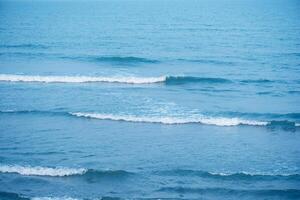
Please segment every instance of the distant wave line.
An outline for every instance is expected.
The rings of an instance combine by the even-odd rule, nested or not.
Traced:
[[[197,177],[208,178],[230,180],[240,179],[253,180],[261,179],[264,180],[285,179],[300,180],[300,174],[296,173],[286,173],[280,174],[270,173],[248,172],[244,171],[238,172],[210,172],[199,170],[198,170],[177,169],[174,170],[160,171],[155,172],[158,173],[156,174],[167,176],[193,176]]]
[[[104,120],[121,121],[141,123],[159,123],[168,125],[185,124],[189,124],[196,123],[209,125],[222,126],[237,126],[242,125],[255,126],[259,126],[280,127],[289,129],[292,128],[296,128],[300,126],[299,122],[290,121],[286,119],[278,120],[259,120],[247,119],[239,117],[239,113],[237,113],[237,116],[228,117],[222,116],[212,116],[200,114],[198,115],[182,117],[170,116],[147,116],[127,115],[109,114],[105,113],[83,112],[68,112],[60,111],[26,110],[0,110],[0,114],[47,114],[52,115],[71,116],[78,117],[95,119]],[[295,119],[298,119],[298,113],[291,113],[287,114],[274,114],[274,118],[290,116],[295,117]],[[246,113],[242,113],[241,116],[246,115],[244,116],[251,115],[249,116],[256,115],[263,116],[263,114],[258,114],[252,113],[248,114]],[[265,116],[269,117],[273,114],[268,113]]]
[[[164,83],[167,85],[176,85],[194,83],[198,83],[221,84],[225,84],[237,82],[238,83],[247,83],[249,84],[253,83],[257,83],[264,84],[262,83],[283,82],[276,80],[261,79],[247,80],[232,80],[223,78],[187,76],[168,76],[164,75],[151,77],[127,76],[112,76],[108,77],[102,76],[61,76],[63,75],[57,76],[28,75],[6,74],[0,74],[0,81],[11,82],[32,82],[55,83],[82,83],[99,82],[116,83],[139,84],[145,84]]]

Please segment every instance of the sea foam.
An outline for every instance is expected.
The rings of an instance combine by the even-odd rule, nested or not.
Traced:
[[[27,75],[18,75],[0,74],[0,81],[21,82],[34,82],[55,83],[77,83],[98,82],[118,83],[137,84],[143,84],[156,83],[163,82],[166,80],[166,76],[150,77],[136,77],[130,76],[126,77],[122,76],[107,77],[93,76],[43,76],[33,75],[35,76]]]
[[[74,113],[70,113],[70,114],[78,117],[95,118],[95,119],[108,120],[122,121],[135,122],[157,123],[168,124],[179,124],[198,123],[210,125],[225,126],[249,125],[258,126],[263,126],[268,125],[268,122],[259,121],[247,120],[236,118],[225,118],[219,117],[221,118],[204,117],[206,116],[198,117],[185,118],[173,117],[141,117],[129,115],[113,115],[109,114],[91,113],[76,112]]]
[[[66,176],[77,175],[81,175],[87,172],[87,169],[81,168],[75,168],[57,167],[53,168],[49,167],[39,167],[41,166],[34,167],[28,166],[8,165],[0,165],[0,172],[3,173],[17,173],[22,175],[26,175],[31,176],[29,175],[36,176],[61,176],[59,177]]]
[[[81,199],[69,197],[32,197],[31,200],[81,200]]]

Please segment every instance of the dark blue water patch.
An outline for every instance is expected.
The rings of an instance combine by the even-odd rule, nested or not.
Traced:
[[[280,128],[287,131],[296,131],[297,127],[298,128],[300,127],[295,125],[297,124],[295,122],[287,121],[289,120],[284,120],[278,121],[274,120],[270,122],[270,123],[266,126],[271,129],[275,129]]]
[[[23,197],[22,195],[15,193],[0,191],[0,199],[3,200],[30,200],[30,198]]]
[[[271,197],[282,198],[288,198],[295,199],[300,198],[300,190],[294,189],[271,189],[251,190],[252,189],[246,190],[239,189],[217,188],[204,188],[184,187],[179,186],[177,187],[163,187],[158,190],[160,192],[165,192],[169,193],[172,192],[182,194],[190,194],[209,195],[220,196],[218,195],[225,196],[231,196],[236,197],[237,195],[239,196],[266,197],[273,198]]]
[[[99,56],[88,55],[84,56],[60,56],[59,58],[63,59],[67,59],[80,61],[98,63],[109,63],[117,65],[126,65],[145,64],[155,64],[161,62],[158,60],[145,58],[141,57],[129,56]]]
[[[232,66],[236,65],[237,63],[229,61],[220,60],[206,59],[177,59],[177,61],[189,62],[193,63],[204,64],[219,65]]]
[[[271,92],[266,91],[264,92],[258,92],[255,94],[262,95],[269,95],[273,93]]]
[[[227,79],[222,78],[218,78],[202,77],[184,76],[168,76],[165,81],[166,85],[179,85],[183,84],[200,83],[209,83],[214,84],[214,83],[218,84],[225,83],[232,83],[232,81]]]
[[[1,48],[11,49],[9,48],[17,49],[45,49],[49,48],[48,46],[40,44],[34,44],[28,43],[26,44],[1,44],[0,47]]]
[[[81,175],[73,175],[76,176],[82,176],[86,178],[120,178],[124,177],[123,178],[135,175],[135,173],[126,171],[124,170],[100,170],[88,169],[87,172]]]
[[[274,81],[273,80],[263,79],[255,79],[253,80],[250,79],[246,80],[242,80],[239,82],[244,83],[273,83]]]
[[[162,176],[169,176],[190,177],[199,177],[207,179],[216,179],[220,181],[242,181],[240,180],[249,181],[264,181],[283,180],[287,180],[300,181],[300,174],[285,174],[281,175],[273,174],[275,175],[267,174],[254,174],[239,172],[241,173],[213,173],[205,171],[199,170],[175,169],[176,170],[158,171],[153,173]]]
[[[290,94],[300,94],[300,91],[292,90],[287,92]]]

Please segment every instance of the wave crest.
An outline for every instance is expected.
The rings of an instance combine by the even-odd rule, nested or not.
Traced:
[[[87,171],[87,169],[81,168],[75,168],[57,167],[53,168],[49,167],[39,167],[41,166],[35,167],[28,166],[8,165],[3,165],[1,166],[0,167],[0,172],[3,173],[17,173],[22,175],[26,175],[31,176],[29,175],[36,176],[57,176],[61,177],[64,176],[81,175],[86,173]]]
[[[166,78],[165,76],[157,77],[103,77],[81,76],[41,76],[33,75],[35,76],[27,75],[18,75],[0,74],[0,81],[21,82],[34,82],[55,83],[78,83],[99,82],[118,83],[139,84],[143,84],[156,83],[163,82],[167,79]]]
[[[80,168],[57,167],[44,167],[38,166],[34,167],[30,166],[8,165],[3,165],[1,166],[0,167],[0,173],[16,173],[21,175],[32,176],[49,176],[56,177],[77,176],[82,176],[88,178],[102,178],[107,177],[111,178],[116,177],[120,178],[121,177],[125,177],[135,173],[124,171],[126,170],[99,170]]]
[[[104,120],[124,121],[133,122],[141,122],[152,123],[173,124],[179,124],[198,123],[210,125],[225,126],[249,125],[260,126],[264,126],[268,124],[268,122],[257,121],[238,119],[240,118],[218,118],[200,117],[188,118],[166,117],[140,117],[128,115],[129,116],[123,115],[99,114],[100,113],[85,113],[79,112],[71,113],[73,112],[69,113],[74,116],[81,117],[92,118]]]

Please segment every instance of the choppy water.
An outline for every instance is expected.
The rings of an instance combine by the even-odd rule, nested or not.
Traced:
[[[0,200],[16,200],[133,199],[300,199],[300,2],[296,0],[230,1],[178,1],[139,1],[135,0],[91,1],[11,1],[1,0],[0,5]]]

